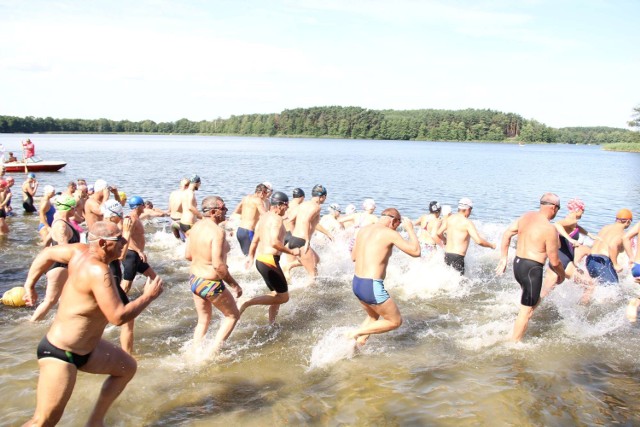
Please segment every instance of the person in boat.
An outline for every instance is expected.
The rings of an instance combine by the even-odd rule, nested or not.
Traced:
[[[56,425],[61,418],[75,386],[78,371],[107,375],[86,425],[104,425],[104,419],[108,410],[135,374],[137,367],[135,359],[116,346],[101,338],[108,323],[120,325],[131,320],[137,316],[163,292],[162,278],[147,280],[142,295],[125,306],[120,299],[107,264],[118,257],[125,241],[116,225],[108,222],[96,222],[89,229],[89,245],[82,243],[45,248],[32,263],[25,285],[25,303],[32,307],[37,301],[35,285],[40,276],[55,262],[67,263],[69,277],[64,287],[59,306],[51,327],[38,346],[37,353],[39,369],[39,377],[37,385],[35,414],[25,425]]]
[[[28,138],[27,139],[27,140],[22,142],[22,145],[24,154],[24,158],[25,160],[35,156],[35,146],[33,142]]]
[[[50,231],[52,246],[80,243],[80,234],[72,225],[70,221],[73,217],[76,205],[75,197],[63,193],[54,199],[55,212]],[[42,320],[50,310],[57,303],[62,292],[63,287],[68,277],[67,264],[61,263],[54,263],[49,269],[46,274],[47,282],[46,289],[46,293],[42,303],[38,306],[29,320],[33,322]]]
[[[18,161],[18,160],[13,153],[14,152],[9,152],[8,155],[7,163],[19,162]]]
[[[618,272],[622,271],[622,267],[618,262],[618,257],[624,249],[628,254],[631,254],[630,243],[629,239],[625,237],[625,231],[631,224],[633,217],[632,212],[628,209],[622,209],[617,212],[615,222],[605,226],[599,232],[586,261],[587,270],[590,276],[602,284],[617,284],[619,281]]]
[[[348,333],[348,337],[355,340],[357,346],[361,346],[365,344],[371,334],[380,334],[399,328],[402,323],[402,316],[397,306],[384,287],[384,281],[389,260],[394,246],[403,252],[413,257],[419,257],[421,253],[418,237],[415,233],[413,223],[407,218],[402,219],[398,210],[394,208],[389,208],[384,210],[376,223],[365,226],[359,229],[351,254],[351,258],[355,263],[355,268],[352,284],[352,290],[367,314],[366,318],[359,328]],[[401,222],[408,235],[408,240],[404,240],[397,229]]]
[[[561,284],[565,278],[564,269],[558,255],[559,245],[556,228],[550,222],[557,214],[560,209],[560,198],[554,193],[545,193],[540,200],[540,206],[539,211],[527,212],[510,225],[503,234],[501,242],[501,257],[495,271],[497,275],[502,275],[506,269],[509,248],[512,237],[517,235],[516,256],[513,263],[514,275],[522,290],[520,309],[513,328],[512,340],[518,342],[522,340],[534,311],[539,304],[543,281],[544,265],[548,258],[549,264],[557,276],[556,283]]]
[[[185,258],[191,262],[189,282],[198,319],[194,332],[194,342],[199,343],[203,340],[207,332],[212,315],[212,307],[218,309],[224,317],[216,334],[213,345],[213,352],[217,353],[232,332],[240,316],[234,297],[227,287],[231,288],[236,299],[242,295],[242,289],[228,270],[227,257],[230,247],[226,239],[226,234],[224,229],[220,224],[224,222],[228,210],[223,200],[217,196],[210,196],[203,199],[201,206],[203,220],[199,221],[191,228],[185,251]]]
[[[41,238],[42,244],[46,247],[51,241],[50,232],[56,210],[52,200],[56,195],[54,186],[49,185],[44,186],[44,193],[39,206],[38,210],[40,222],[38,226],[38,232]]]
[[[244,197],[234,210],[233,214],[240,214],[240,223],[236,231],[236,237],[239,243],[242,253],[247,257],[249,253],[249,249],[253,239],[256,225],[261,215],[267,212],[265,201],[269,192],[268,188],[265,184],[261,183],[256,186],[254,194],[250,194]]]
[[[452,267],[464,276],[465,268],[465,258],[471,238],[477,244],[485,248],[495,249],[496,245],[483,238],[478,232],[472,221],[468,219],[471,214],[473,207],[473,202],[468,198],[463,198],[459,201],[458,208],[458,212],[444,219],[438,229],[437,236],[444,241],[446,232],[445,256],[444,259],[446,264]]]
[[[421,246],[421,255],[425,256],[434,254],[438,246],[443,246],[443,241],[437,234],[438,229],[442,221],[440,217],[441,211],[441,205],[436,201],[431,201],[429,204],[429,212],[417,219],[416,224],[419,230],[418,236]]]
[[[179,224],[181,230],[187,237],[189,231],[196,221],[204,216],[197,210],[197,202],[195,192],[198,191],[201,185],[201,178],[197,175],[192,175],[189,180],[189,185],[185,191],[181,195],[182,212]]]
[[[36,175],[32,172],[27,174],[27,179],[22,183],[23,203],[23,207],[26,213],[33,213],[37,212],[37,208],[34,205],[34,198],[37,192],[39,183],[36,179]]]

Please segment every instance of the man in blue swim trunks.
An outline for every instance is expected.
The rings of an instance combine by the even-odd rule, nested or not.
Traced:
[[[104,425],[104,418],[108,409],[133,377],[136,371],[136,360],[117,346],[101,338],[108,322],[118,326],[138,316],[162,291],[162,281],[159,277],[147,281],[141,296],[127,305],[123,304],[116,289],[116,285],[107,264],[118,257],[126,240],[122,237],[116,223],[96,222],[89,229],[89,246],[81,243],[54,246],[44,249],[34,260],[25,283],[25,300],[28,306],[34,306],[37,300],[35,284],[39,278],[55,262],[68,264],[69,277],[63,289],[56,315],[49,330],[38,346],[37,354],[40,371],[36,393],[37,401],[34,416],[24,425],[57,425],[73,392],[78,370],[109,376],[100,389],[99,397],[85,425]]]
[[[632,221],[632,214],[630,210],[626,209],[622,209],[617,212],[615,222],[602,228],[598,234],[598,238],[593,244],[590,255],[586,257],[586,266],[590,276],[603,284],[617,284],[619,281],[617,272],[622,271],[622,267],[618,264],[618,256],[625,248],[629,254],[630,252],[629,240],[625,238],[624,232],[630,225]]]
[[[250,194],[244,197],[240,203],[236,207],[233,213],[240,214],[240,223],[236,233],[237,240],[244,255],[248,256],[250,246],[254,236],[254,232],[257,223],[261,215],[267,211],[265,202],[269,193],[269,189],[265,184],[261,183],[256,186],[254,194]]]
[[[352,283],[354,293],[367,313],[367,317],[361,326],[348,334],[349,338],[355,339],[358,346],[364,345],[371,334],[381,334],[398,328],[402,323],[402,318],[398,308],[385,289],[383,282],[386,276],[387,265],[394,246],[412,257],[419,257],[421,253],[419,242],[412,223],[408,218],[401,219],[400,213],[394,208],[388,208],[382,212],[377,222],[360,228],[352,252],[352,259],[355,263],[355,272]],[[409,240],[404,240],[396,230],[401,223],[409,236]]]
[[[550,222],[557,214],[560,209],[560,198],[554,193],[545,193],[541,198],[539,211],[527,212],[507,228],[503,235],[501,243],[501,258],[496,269],[498,275],[503,274],[506,268],[510,243],[513,236],[517,235],[516,256],[513,263],[514,275],[522,290],[520,310],[514,325],[512,340],[517,342],[521,341],[528,327],[528,323],[540,301],[540,297],[542,289],[544,264],[548,258],[550,267],[557,276],[556,284],[564,282],[565,276],[564,269],[558,255],[559,245],[558,236],[555,226]]]

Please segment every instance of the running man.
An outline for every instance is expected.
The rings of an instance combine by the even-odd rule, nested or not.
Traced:
[[[625,249],[629,255],[631,252],[629,244],[629,239],[625,239],[624,231],[629,227],[633,219],[632,212],[628,209],[622,209],[617,212],[615,223],[604,226],[600,231],[591,250],[591,254],[587,256],[586,265],[589,275],[598,281],[602,284],[617,284],[619,281],[617,272],[622,271],[622,267],[618,264],[618,255]]]
[[[522,291],[520,310],[514,325],[512,340],[516,342],[521,341],[528,327],[528,323],[540,301],[540,296],[542,288],[544,264],[548,258],[550,267],[557,276],[557,284],[563,283],[565,276],[564,269],[558,255],[559,245],[556,228],[550,222],[557,214],[560,209],[560,200],[558,196],[552,193],[545,193],[541,198],[539,211],[527,212],[507,228],[503,235],[501,243],[501,258],[496,269],[497,275],[502,275],[506,268],[509,248],[512,237],[517,235],[516,255],[513,266],[515,279],[520,284]]]
[[[495,249],[496,245],[488,241],[481,237],[472,221],[468,219],[471,214],[473,207],[473,202],[468,198],[463,198],[459,201],[458,208],[458,212],[444,219],[438,229],[437,235],[441,240],[446,240],[445,249],[445,263],[458,271],[463,276],[465,272],[465,258],[471,238],[477,244],[483,247]],[[445,233],[447,234],[445,239]]]
[[[299,206],[304,202],[305,196],[304,191],[300,188],[295,188],[292,193],[292,199],[289,205],[286,215],[283,219],[286,232],[285,240],[285,244],[287,244],[293,230],[295,226],[295,222]]]
[[[356,340],[356,345],[363,346],[371,334],[380,334],[399,328],[402,323],[402,316],[397,306],[384,288],[384,281],[389,260],[394,246],[412,257],[419,257],[421,250],[412,222],[407,218],[402,219],[400,214],[396,208],[389,208],[384,210],[376,224],[367,225],[359,230],[352,252],[352,259],[355,263],[355,271],[352,283],[353,291],[368,315],[365,320],[359,328],[349,333],[348,337]],[[401,223],[408,234],[409,239],[405,241],[396,230]]]
[[[172,221],[171,228],[173,235],[178,239],[185,241],[186,236],[184,234],[181,230],[179,225],[182,215],[182,195],[189,185],[190,181],[188,178],[182,178],[179,184],[179,188],[170,193],[169,202],[169,215]]]
[[[267,211],[265,207],[265,201],[269,192],[267,186],[261,183],[256,186],[254,194],[250,194],[244,197],[234,210],[233,214],[240,214],[240,224],[237,229],[236,236],[243,254],[248,256],[251,243],[253,239],[256,225],[261,215]]]
[[[237,299],[242,295],[242,289],[229,272],[227,264],[227,257],[230,247],[226,239],[224,228],[219,225],[226,220],[227,209],[223,200],[217,196],[209,196],[204,199],[201,206],[204,220],[198,222],[192,227],[186,247],[185,258],[191,262],[189,282],[197,314],[198,320],[194,333],[194,340],[197,344],[205,337],[212,315],[212,306],[216,307],[224,316],[214,341],[213,348],[214,353],[220,349],[232,332],[239,318],[240,314],[233,296],[226,286],[231,286]]]
[[[137,316],[162,293],[162,281],[158,276],[154,281],[148,280],[142,295],[133,302],[125,306],[120,300],[107,264],[118,257],[123,240],[116,225],[111,223],[97,222],[90,229],[89,245],[81,244],[63,245],[46,248],[34,260],[25,283],[25,300],[28,306],[33,306],[37,300],[35,284],[38,279],[54,262],[67,263],[69,267],[69,278],[65,286],[56,315],[48,332],[39,344],[37,352],[40,374],[37,387],[37,401],[34,416],[24,425],[54,425],[58,423],[74,388],[78,370],[90,373],[109,375],[102,387],[97,401],[87,421],[87,425],[104,425],[104,418],[109,408],[135,374],[137,367],[135,359],[101,337],[107,324],[121,325]]]
[[[418,237],[421,245],[421,255],[424,256],[434,254],[438,246],[443,246],[443,242],[441,238],[438,237],[437,233],[442,221],[440,217],[441,211],[441,205],[436,201],[431,201],[429,204],[429,213],[426,214],[419,217],[416,223],[419,229]]]
[[[201,183],[201,178],[197,175],[193,175],[189,181],[189,186],[182,192],[181,199],[182,212],[179,224],[180,229],[188,238],[188,232],[198,219],[202,219],[202,215],[197,208],[197,202],[195,192],[199,190]]]
[[[295,221],[295,225],[287,245],[291,249],[301,248],[302,249],[296,260],[285,265],[283,270],[286,278],[290,278],[290,270],[303,265],[309,276],[309,284],[313,284],[317,276],[317,266],[320,260],[317,254],[310,246],[310,241],[316,229],[324,234],[331,240],[333,240],[332,235],[320,225],[319,226],[321,206],[325,201],[327,197],[327,189],[323,186],[318,184],[312,188],[312,198],[300,204]]]
[[[249,307],[255,305],[269,305],[269,323],[274,324],[281,305],[289,301],[288,284],[279,263],[281,253],[284,252],[297,257],[301,252],[301,248],[291,249],[284,245],[284,239],[285,231],[283,223],[283,217],[288,208],[288,197],[283,192],[274,192],[270,200],[270,211],[261,216],[256,226],[254,237],[251,244],[246,265],[250,266],[254,258],[257,270],[263,278],[271,293],[267,295],[258,296],[242,303],[239,310],[241,315]]]

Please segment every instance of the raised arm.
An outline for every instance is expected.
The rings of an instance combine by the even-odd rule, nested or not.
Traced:
[[[413,257],[419,257],[421,253],[419,242],[416,233],[415,233],[413,224],[409,218],[403,218],[402,222],[403,228],[407,231],[409,239],[405,241],[400,234],[396,232],[393,233],[392,243],[402,251],[407,254]]]

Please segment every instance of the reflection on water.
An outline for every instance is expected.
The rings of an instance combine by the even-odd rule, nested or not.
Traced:
[[[291,424],[400,425],[602,425],[638,423],[638,326],[624,322],[624,305],[638,288],[625,273],[619,287],[598,288],[588,306],[577,305],[583,290],[570,281],[558,287],[536,312],[524,343],[515,345],[507,342],[518,308],[520,290],[509,271],[502,277],[493,276],[499,253],[472,245],[467,257],[467,278],[462,279],[438,258],[425,260],[394,253],[385,283],[406,320],[400,329],[374,338],[358,353],[348,346],[343,333],[361,323],[365,315],[350,289],[353,269],[345,243],[314,239],[321,261],[317,286],[306,286],[302,271],[294,272],[290,302],[281,308],[278,327],[268,327],[266,307],[249,307],[220,356],[211,359],[207,348],[194,347],[191,340],[196,317],[188,284],[188,264],[182,258],[184,246],[168,233],[165,221],[154,221],[146,226],[150,262],[166,282],[165,293],[136,320],[136,356],[139,361],[138,373],[106,417],[108,425],[186,426]],[[423,213],[432,198],[453,206],[464,195],[475,200],[473,218],[483,236],[496,243],[508,222],[534,205],[543,191],[556,191],[564,201],[578,195],[588,204],[583,226],[594,231],[611,221],[612,212],[623,206],[639,211],[638,155],[602,152],[596,147],[499,145],[370,141],[343,141],[155,136],[151,137],[43,135],[33,139],[41,156],[70,163],[61,174],[39,174],[40,182],[62,188],[67,180],[105,178],[131,195],[138,194],[162,207],[181,176],[197,173],[204,179],[198,199],[219,193],[231,208],[260,181],[268,180],[288,193],[298,185],[309,191],[316,182],[329,187],[329,203],[358,203],[367,196],[375,198],[380,208],[396,204],[404,215],[414,218]],[[37,375],[35,347],[48,328],[53,314],[40,324],[27,323],[31,310],[2,307],[0,384],[0,425],[18,425],[32,415]],[[37,252],[37,218],[20,215],[10,220],[11,235],[0,242],[0,292],[23,283],[30,262]],[[60,425],[73,426],[84,424],[104,377],[81,374]],[[256,270],[245,271],[238,244],[232,237],[229,267],[249,298],[267,291]],[[21,137],[0,135],[0,142],[10,149]],[[117,343],[120,328],[109,326],[104,337]],[[141,293],[143,279],[134,282],[134,295]],[[219,323],[216,318],[209,331],[215,333]]]

